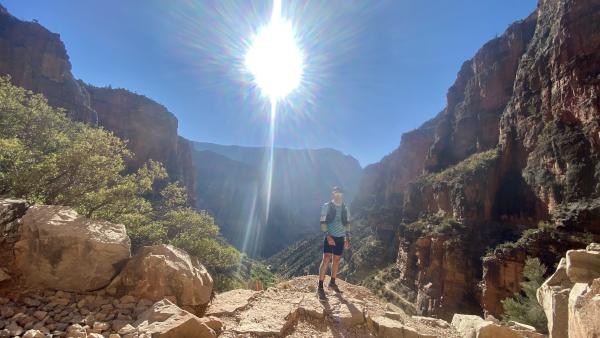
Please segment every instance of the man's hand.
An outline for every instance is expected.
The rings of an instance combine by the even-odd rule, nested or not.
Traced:
[[[350,243],[348,238],[347,237],[344,241],[344,249],[348,249],[350,245]]]
[[[328,234],[327,239],[327,241],[330,246],[334,246],[335,244],[335,243],[334,239],[330,236]]]

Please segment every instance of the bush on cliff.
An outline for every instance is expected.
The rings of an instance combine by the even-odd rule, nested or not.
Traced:
[[[35,203],[64,205],[74,207],[80,214],[126,225],[134,248],[145,245],[164,243],[170,243],[198,256],[212,274],[227,274],[239,264],[239,253],[219,236],[219,228],[208,214],[194,210],[187,205],[187,194],[184,187],[177,183],[167,184],[157,195],[154,191],[158,183],[167,181],[167,173],[162,164],[151,160],[134,172],[127,172],[126,160],[134,155],[127,149],[125,142],[108,131],[70,120],[63,110],[51,107],[43,96],[13,85],[8,77],[0,77],[0,196],[24,198]]]
[[[536,298],[536,291],[545,280],[544,275],[546,271],[546,267],[542,264],[538,258],[532,258],[530,257],[526,260],[523,272],[524,280],[521,284],[522,289],[512,297],[502,300],[504,312],[503,320],[508,321],[514,321],[534,326],[539,332],[547,332],[547,320],[543,309],[539,304]]]

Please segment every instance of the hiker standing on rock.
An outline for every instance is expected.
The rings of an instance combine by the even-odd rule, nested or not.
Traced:
[[[343,250],[349,248],[350,231],[350,215],[347,207],[343,202],[343,195],[341,190],[338,186],[332,188],[332,200],[323,205],[320,219],[321,229],[325,234],[323,253],[323,258],[320,266],[318,288],[318,294],[320,299],[325,299],[326,297],[323,285],[326,272],[333,255],[333,262],[331,272],[331,278],[329,283],[329,287],[337,292],[341,292],[335,282]]]

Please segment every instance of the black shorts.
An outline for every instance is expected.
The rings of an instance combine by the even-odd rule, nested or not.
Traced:
[[[333,253],[334,255],[341,256],[343,252],[344,248],[344,245],[345,237],[339,237],[331,236],[334,240],[335,241],[335,245],[329,245],[327,241],[327,236],[325,236],[324,243],[323,252],[326,253]]]

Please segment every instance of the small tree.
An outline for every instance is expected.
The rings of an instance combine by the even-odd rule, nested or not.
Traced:
[[[544,280],[544,275],[546,271],[546,267],[542,264],[538,258],[534,258],[528,257],[525,263],[523,274],[524,280],[521,284],[521,291],[516,293],[513,297],[505,299],[501,301],[503,306],[504,312],[503,319],[506,321],[514,321],[534,326],[539,332],[547,332],[547,319],[543,310],[537,301],[536,296],[536,290],[540,287]]]

